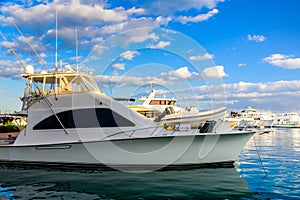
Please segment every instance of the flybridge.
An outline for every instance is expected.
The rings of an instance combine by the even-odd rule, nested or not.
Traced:
[[[54,95],[60,95],[84,92],[96,92],[100,93],[104,95],[104,94],[98,87],[93,76],[89,74],[79,72],[75,72],[70,70],[65,72],[60,72],[58,71],[54,73],[48,73],[44,71],[38,74],[34,74],[33,66],[29,65],[25,67],[25,72],[22,76],[27,79],[27,84],[25,88],[24,97],[22,98],[23,104],[22,110],[26,110],[28,106],[43,97]]]

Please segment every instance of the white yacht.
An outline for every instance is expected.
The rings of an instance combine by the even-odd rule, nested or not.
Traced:
[[[156,122],[158,122],[167,126],[173,126],[181,124],[187,124],[193,127],[200,127],[208,120],[213,120],[224,119],[225,115],[226,109],[225,107],[200,112],[195,106],[191,106],[188,108],[183,108],[176,106],[177,99],[173,98],[160,97],[156,97],[156,90],[152,88],[151,92],[148,97],[143,97],[138,100],[144,103],[139,106],[130,106],[128,107],[152,119]]]
[[[32,66],[27,66],[23,77],[27,80],[23,100],[22,114],[27,116],[27,127],[14,137],[0,138],[0,161],[10,163],[33,164],[85,165],[108,166],[113,168],[126,167],[139,167],[150,166],[155,167],[178,166],[185,166],[220,163],[233,163],[244,146],[254,133],[254,131],[232,131],[220,121],[213,126],[208,125],[199,129],[191,129],[183,131],[179,128],[169,131],[124,105],[107,96],[98,88],[92,75],[73,71],[35,74]]]
[[[278,115],[276,119],[274,121],[272,125],[272,127],[284,128],[288,128],[288,127],[292,128],[296,128],[300,127],[300,115],[299,117],[298,113],[283,113],[285,114]]]
[[[258,112],[256,109],[249,107],[248,108],[243,110],[239,113],[235,112],[232,112],[230,117],[227,118],[228,121],[237,122],[244,122],[250,127],[271,127],[272,124],[276,116],[277,115],[270,113],[272,112]]]

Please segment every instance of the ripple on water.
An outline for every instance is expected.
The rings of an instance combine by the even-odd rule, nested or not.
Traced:
[[[275,129],[275,131],[271,133],[262,135],[255,135],[254,138],[250,140],[243,151],[240,155],[238,160],[239,164],[237,167],[239,170],[241,175],[247,182],[250,190],[256,193],[257,197],[264,199],[266,198],[275,199],[290,199],[299,198],[300,194],[300,183],[299,179],[300,169],[299,156],[300,142],[300,129]]]
[[[294,130],[283,130],[279,129],[270,134],[256,135],[249,141],[240,155],[236,162],[236,168],[222,168],[208,169],[204,168],[189,170],[176,170],[160,172],[140,173],[128,173],[116,171],[103,171],[67,170],[61,171],[57,170],[35,169],[0,168],[0,199],[117,199],[172,199],[176,198],[183,199],[268,199],[299,199],[300,193],[300,165],[299,161],[300,139],[300,129]]]

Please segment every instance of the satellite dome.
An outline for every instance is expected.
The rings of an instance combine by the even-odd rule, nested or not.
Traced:
[[[34,67],[32,65],[29,65],[25,66],[25,74],[34,74]]]

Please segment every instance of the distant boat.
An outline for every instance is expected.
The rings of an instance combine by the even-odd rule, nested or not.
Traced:
[[[21,116],[17,114],[0,114],[0,125],[4,125],[8,123],[12,124],[16,126],[25,126],[26,124],[26,118],[23,116]]]
[[[271,127],[276,116],[276,115],[270,112],[258,112],[256,109],[249,107],[248,108],[241,111],[240,113],[236,112],[232,112],[231,115],[232,116],[227,117],[226,120],[235,122],[239,122],[243,121],[249,127]]]
[[[168,108],[172,107],[174,113],[175,112],[181,112],[182,110],[182,108],[175,105],[177,101],[178,100],[173,97],[174,98],[161,97],[157,97],[156,94],[156,90],[152,88],[151,92],[150,93],[147,97],[144,96],[138,99],[139,102],[142,102],[142,106],[141,104],[140,107],[152,109],[162,113]]]
[[[26,117],[18,115],[19,114],[0,114],[0,138],[6,137],[4,136],[6,135],[2,133],[9,133],[18,132],[23,129],[26,125]],[[12,134],[7,134],[10,135]]]
[[[130,106],[128,107],[144,115],[145,116],[150,118],[157,122],[161,123],[166,126],[172,126],[182,124],[188,124],[193,127],[200,127],[208,120],[223,120],[225,116],[226,108],[224,107],[219,108],[200,112],[195,106],[191,106],[188,108],[183,108],[176,106],[177,99],[173,98],[159,97],[156,96],[156,90],[152,89],[150,94],[146,97],[141,97],[138,101],[143,102],[142,105]]]
[[[276,119],[274,121],[272,125],[272,127],[277,128],[300,128],[300,117],[298,113],[287,113],[279,115],[278,115]]]

